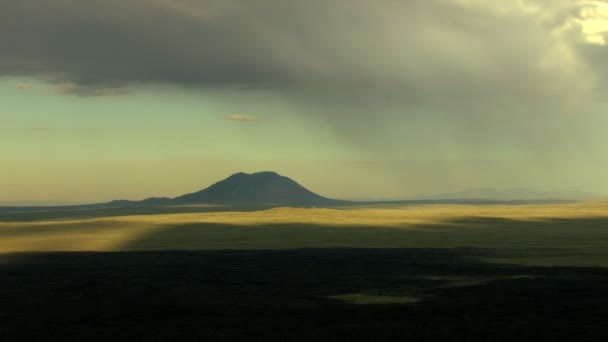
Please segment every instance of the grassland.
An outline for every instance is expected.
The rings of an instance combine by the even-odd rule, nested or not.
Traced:
[[[582,203],[578,204],[498,206],[437,205],[356,207],[329,209],[270,208],[265,210],[200,208],[201,212],[181,212],[181,208],[139,208],[140,216],[122,209],[74,212],[0,212],[0,341],[98,340],[103,341],[432,341],[538,341],[551,340],[606,341],[608,330],[608,203]]]
[[[533,265],[592,266],[608,266],[608,203],[591,203],[511,206],[490,205],[484,206],[448,205],[358,207],[332,209],[314,208],[275,208],[258,211],[232,211],[114,216],[104,211],[104,217],[36,219],[40,212],[24,213],[28,220],[14,221],[0,221],[0,252],[55,251],[106,251],[260,249],[327,248],[442,248],[469,247],[493,249],[496,253],[487,259],[494,262],[515,262]]]

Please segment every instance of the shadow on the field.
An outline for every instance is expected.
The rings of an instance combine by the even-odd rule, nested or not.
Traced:
[[[241,225],[218,223],[193,223],[166,225],[155,229],[126,243],[121,249],[128,250],[174,250],[223,249],[266,249],[359,247],[374,248],[412,248],[421,247],[444,248],[465,247],[526,250],[531,249],[575,249],[599,251],[608,251],[608,218],[583,218],[523,220],[489,217],[467,217],[435,222],[398,225],[394,226],[344,225],[326,225],[295,223],[271,223],[251,225]],[[608,254],[601,257],[605,257],[608,266]]]
[[[0,255],[0,341],[92,340],[217,341],[372,341],[434,340],[465,341],[530,341],[553,340],[606,341],[608,329],[608,268],[576,267],[541,267],[488,263],[483,260],[505,257],[537,258],[541,256],[576,258],[587,250],[591,259],[608,240],[608,221],[604,218],[564,219],[524,221],[499,218],[469,217],[440,223],[411,225],[407,228],[305,225],[288,223],[268,225],[185,224],[160,227],[127,243],[123,248],[133,250],[128,252],[19,253]]]
[[[247,212],[264,210],[281,207],[269,204],[227,205],[160,205],[148,206],[141,204],[137,205],[131,204],[120,206],[110,203],[102,203],[100,204],[76,205],[72,206],[20,207],[0,206],[0,221],[25,222],[40,220],[85,219],[112,216],[148,215],[167,214],[192,213],[222,212]],[[576,201],[564,200],[507,200],[459,199],[440,199],[436,200],[414,200],[359,202],[345,202],[338,206],[316,207],[317,208],[328,208],[340,210],[356,210],[362,208],[389,208],[426,205],[475,205],[479,206],[492,205],[515,206],[524,205],[559,204],[576,203]],[[300,208],[316,208],[315,207],[297,207]]]
[[[68,207],[63,206],[57,207],[0,207],[0,221],[13,222],[30,222],[44,220],[64,220],[91,219],[103,217],[120,216],[147,215],[174,214],[199,213],[220,212],[250,212],[270,209],[275,207],[270,205],[246,206],[156,206],[147,207],[143,206],[109,207],[102,207],[95,205],[83,205],[85,206]]]
[[[34,253],[6,255],[1,258],[18,257],[18,261],[0,265],[0,340],[113,340],[196,341],[400,341],[404,340],[497,341],[528,341],[551,340],[604,341],[608,333],[608,269],[597,268],[533,267],[487,264],[479,260],[494,252],[486,249],[324,249],[267,250],[129,252],[109,253]],[[343,298],[365,300],[372,304],[344,301]]]

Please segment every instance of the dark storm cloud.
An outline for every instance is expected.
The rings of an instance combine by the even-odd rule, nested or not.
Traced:
[[[112,96],[128,94],[130,87],[140,84],[172,84],[192,88],[220,88],[235,92],[264,89],[280,93],[297,112],[316,122],[326,122],[347,145],[375,154],[387,151],[394,155],[400,153],[402,145],[424,144],[437,153],[451,154],[452,146],[468,146],[518,149],[542,157],[582,143],[587,123],[572,114],[580,111],[573,103],[583,100],[602,98],[608,77],[606,65],[607,46],[588,42],[585,21],[604,5],[604,1],[537,0],[506,2],[475,0],[318,0],[296,1],[270,0],[212,0],[200,1],[178,0],[20,0],[0,2],[0,75],[28,76],[52,83],[55,93],[82,96]],[[407,135],[394,127],[405,127]]]
[[[177,0],[46,0],[2,1],[0,5],[0,75],[31,76],[59,85],[59,92],[80,95],[107,95],[124,93],[121,89],[137,83],[169,83],[187,86],[235,86],[241,89],[263,87],[294,89],[303,96],[349,100],[363,98],[373,101],[410,101],[428,98],[449,100],[501,95],[508,97],[549,97],[576,96],[589,90],[572,86],[593,66],[598,66],[606,48],[597,46],[603,53],[580,53],[566,50],[576,46],[553,37],[553,31],[570,18],[579,16],[580,8],[594,2],[528,1],[529,6],[543,6],[542,15],[515,4],[493,4],[489,1],[439,0],[394,1],[330,0],[291,1],[273,0],[213,0],[199,1]],[[570,59],[563,57],[567,51],[574,56]]]
[[[148,1],[126,1],[106,0],[100,1],[54,0],[49,1],[25,0],[21,1],[3,1],[0,5],[0,39],[2,51],[0,59],[0,73],[5,75],[33,76],[58,84],[69,83],[86,89],[81,92],[74,90],[74,94],[93,94],[96,88],[108,87],[113,88],[131,83],[165,82],[180,84],[232,84],[265,82],[273,76],[264,72],[264,63],[248,41],[247,35],[238,24],[223,16],[206,18],[202,16],[191,16],[186,12],[175,10],[162,2]]]

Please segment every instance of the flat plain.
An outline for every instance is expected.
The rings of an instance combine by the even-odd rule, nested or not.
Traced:
[[[437,339],[456,341],[530,341],[563,339],[583,341],[606,341],[608,329],[608,202],[535,205],[393,205],[334,208],[229,208],[157,209],[46,212],[42,211],[0,212],[0,340],[48,340],[50,335],[59,340],[136,340],[181,341],[185,340],[252,341],[318,340],[323,341],[389,341]]]
[[[69,251],[100,251],[185,250],[331,248],[444,248],[467,247],[494,249],[497,253],[492,260],[561,266],[608,266],[608,203],[600,202],[536,205],[439,205],[326,208],[273,208],[262,210],[235,210],[219,208],[213,211],[161,214],[148,213],[117,216],[112,210],[105,210],[98,214],[94,211],[86,211],[79,216],[77,211],[55,214],[48,219],[48,212],[19,212],[0,213],[0,252]]]

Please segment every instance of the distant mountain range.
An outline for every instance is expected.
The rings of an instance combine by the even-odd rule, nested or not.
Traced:
[[[139,210],[145,207],[182,207],[207,205],[227,207],[267,207],[278,206],[301,207],[330,207],[354,205],[395,204],[496,204],[500,203],[513,204],[561,202],[577,200],[608,198],[602,194],[579,192],[556,192],[538,191],[520,188],[504,189],[482,188],[423,197],[407,200],[382,200],[350,201],[327,198],[310,191],[290,178],[280,175],[275,172],[267,171],[249,174],[241,172],[232,175],[202,190],[173,198],[163,197],[153,197],[138,201],[124,200],[117,200],[106,203],[77,205],[46,202],[23,201],[6,204],[0,203],[1,211],[10,211],[17,207],[34,210],[110,209],[115,208],[131,208]]]
[[[471,189],[455,192],[418,197],[421,199],[480,199],[507,200],[527,200],[532,199],[536,200],[563,199],[577,200],[590,199],[603,199],[608,197],[607,195],[599,193],[572,191],[546,191],[523,188],[508,188],[504,189],[488,188],[475,188]]]

